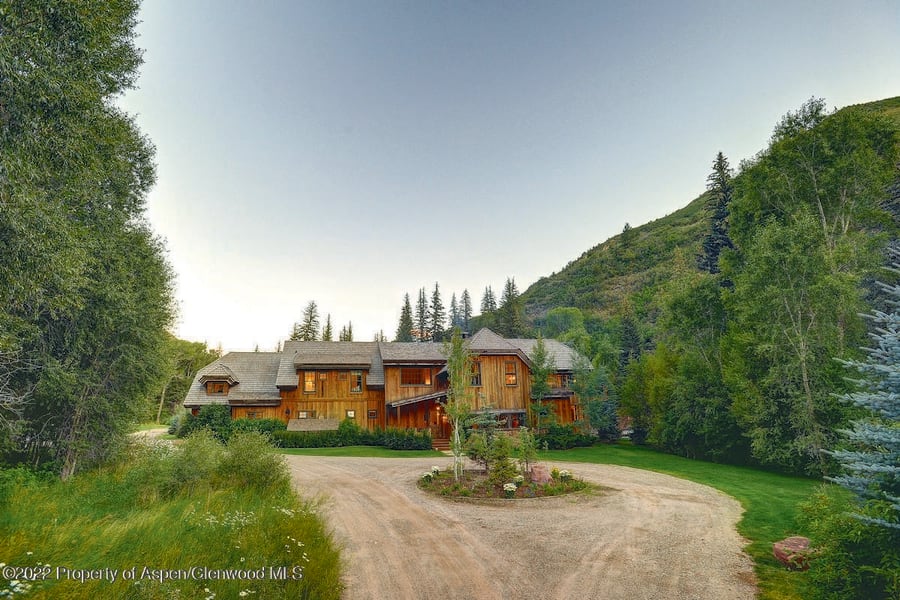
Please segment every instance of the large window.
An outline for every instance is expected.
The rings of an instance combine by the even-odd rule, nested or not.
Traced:
[[[401,386],[431,386],[431,371],[427,368],[401,368]]]
[[[350,371],[350,393],[362,393],[363,377],[362,371],[358,370]]]
[[[574,381],[574,375],[571,373],[559,373],[559,384],[561,388],[569,389]]]
[[[508,386],[517,386],[517,369],[515,361],[508,361],[504,363],[505,377],[505,384]]]
[[[472,369],[470,382],[471,386],[482,386],[481,365],[479,361],[472,361]]]
[[[315,371],[304,371],[304,387],[303,389],[304,393],[316,393],[316,375]]]

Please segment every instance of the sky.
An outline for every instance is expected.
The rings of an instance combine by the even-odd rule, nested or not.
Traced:
[[[723,151],[734,167],[764,149],[779,118],[815,95],[833,108],[900,95],[900,4],[896,0],[527,2],[321,0],[317,1],[144,0],[136,43],[145,53],[137,86],[118,101],[155,145],[158,181],[147,201],[147,218],[165,242],[176,278],[177,336],[228,350],[273,350],[312,300],[339,330],[352,321],[355,340],[371,340],[378,330],[393,339],[404,297],[439,284],[444,305],[468,288],[477,309],[486,285],[499,294],[509,276],[521,291],[620,231],[667,215],[702,194],[716,152]]]

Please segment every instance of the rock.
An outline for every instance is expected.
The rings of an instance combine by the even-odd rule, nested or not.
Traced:
[[[810,547],[810,541],[807,537],[793,536],[777,542],[773,543],[773,554],[777,560],[786,566],[789,570],[799,570],[803,571],[808,570],[810,560],[816,551]]]
[[[533,465],[531,471],[531,479],[534,483],[543,484],[549,483],[551,480],[550,472],[546,465]]]

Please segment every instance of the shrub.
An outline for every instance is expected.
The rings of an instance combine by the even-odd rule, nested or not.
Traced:
[[[236,432],[246,432],[251,431],[270,435],[277,431],[285,431],[287,426],[284,421],[277,419],[249,419],[243,418],[231,421],[230,430],[232,434]]]
[[[223,459],[218,466],[218,475],[223,479],[238,487],[245,487],[265,491],[290,490],[290,476],[282,455],[276,454],[267,435],[256,432],[239,432],[234,434],[228,442]]]
[[[849,494],[832,486],[823,486],[807,501],[801,505],[801,520],[810,533],[811,546],[819,552],[810,563],[809,576],[814,583],[812,592],[814,598],[833,600],[844,599],[876,600],[900,597],[900,530],[868,524],[849,514],[854,511],[872,517],[884,517],[892,511],[885,502],[871,502],[861,507],[852,502]]]
[[[555,450],[564,450],[576,447],[587,447],[593,445],[594,439],[592,436],[579,433],[573,425],[549,425],[544,430],[537,438],[539,444],[547,448]]]
[[[185,490],[191,493],[200,488],[209,487],[224,457],[224,447],[213,435],[209,430],[202,429],[189,435],[172,458],[172,467],[170,489],[175,492]]]
[[[222,441],[227,441],[230,435],[232,423],[230,406],[225,405],[210,405],[200,409],[198,415],[188,414],[185,419],[178,433],[179,437],[185,437],[190,434],[201,429],[208,429],[214,434],[216,438]]]
[[[352,446],[356,445],[371,446],[382,446],[386,448],[400,450],[424,450],[433,448],[430,432],[426,431],[420,432],[402,429],[393,429],[369,431],[361,428],[352,421],[344,420],[336,431],[301,432],[297,431],[276,431],[272,433],[272,438],[276,445],[285,448],[318,448]]]

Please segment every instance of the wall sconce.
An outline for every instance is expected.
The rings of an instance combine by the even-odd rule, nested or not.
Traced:
[[[292,413],[291,412],[290,408],[286,408],[284,412],[285,415],[288,416]]]

